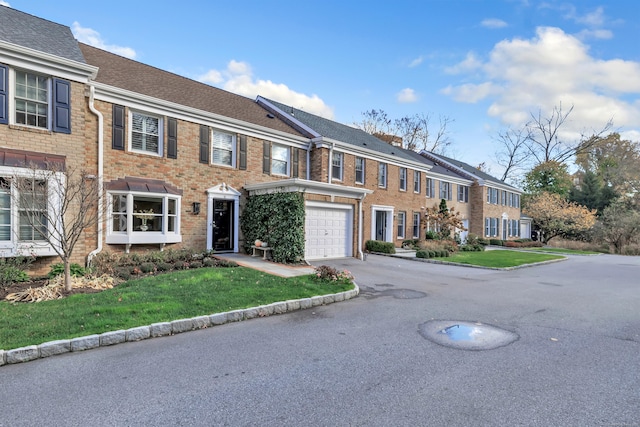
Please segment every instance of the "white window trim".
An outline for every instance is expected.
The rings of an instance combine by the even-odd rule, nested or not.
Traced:
[[[164,117],[159,115],[136,109],[129,108],[128,111],[128,151],[135,153],[158,157],[163,157],[164,149]],[[133,115],[134,113],[158,119],[158,151],[154,153],[150,151],[134,149],[132,146],[133,124]]]
[[[343,179],[344,167],[344,154],[340,152],[334,152],[332,156],[332,180],[342,181]],[[337,166],[333,164],[335,163],[336,159],[340,159],[340,164]],[[334,167],[338,168],[338,174],[337,176],[334,172]]]
[[[399,167],[399,190],[402,191],[406,191],[407,189],[407,177],[408,173],[407,172],[407,168],[403,167]],[[404,171],[404,178],[403,180],[402,174]]]
[[[414,170],[414,193],[419,194],[421,189],[421,175],[420,171]]]
[[[397,239],[405,239],[406,231],[406,216],[407,218],[406,212],[403,211],[399,211],[397,215]],[[400,219],[402,216],[402,230],[400,227]],[[399,233],[401,230],[401,234]]]
[[[420,228],[421,214],[418,212],[413,212],[412,218],[413,218],[412,228],[413,238],[416,239],[420,237]],[[413,232],[417,230],[417,233]],[[417,216],[417,220],[416,222],[416,218]]]
[[[182,237],[180,229],[181,219],[181,196],[177,195],[169,195],[165,193],[135,192],[108,191],[107,196],[108,209],[107,216],[107,227],[106,244],[123,244],[127,245],[138,244],[155,244],[178,243],[182,241]],[[163,199],[163,231],[139,231],[133,230],[133,223],[134,201],[134,196]],[[113,220],[112,197],[118,195],[122,195],[126,196],[126,200],[127,224],[126,231],[113,231]],[[167,207],[169,198],[176,200],[176,222],[175,231],[168,231],[168,211]]]
[[[212,129],[210,137],[211,137],[211,152],[210,154],[211,164],[217,166],[221,167],[236,168],[237,162],[237,136],[235,133],[227,132],[220,130],[216,129]],[[220,134],[229,135],[232,137],[231,150],[231,164],[215,163],[214,160],[214,151],[216,147],[214,145],[214,140],[215,134]]]
[[[15,202],[18,197],[17,191],[12,182],[10,195],[11,205],[10,214],[11,228],[9,241],[0,241],[0,256],[7,257],[14,257],[24,255],[47,256],[56,256],[57,253],[51,245],[45,241],[23,241],[19,240],[19,208]],[[63,172],[56,172],[57,178],[47,183],[49,218],[55,217],[54,212],[59,211],[62,202],[59,197],[62,191],[59,187],[56,187],[57,183],[64,184],[64,176],[60,176]],[[28,178],[34,177],[33,171],[29,169],[12,167],[0,166],[0,176],[10,179],[23,177]],[[60,221],[54,222],[50,221],[46,230],[50,233],[53,227],[61,227]],[[43,180],[46,179],[44,171],[41,176]],[[40,174],[36,172],[35,176],[36,180]]]
[[[15,69],[11,67],[8,67],[8,87],[9,93],[7,94],[8,104],[9,124],[17,126],[40,130],[52,130],[52,84],[52,80],[51,76],[43,73],[22,69],[17,70],[19,71],[47,78],[47,127],[45,128],[23,124],[16,123],[16,105],[15,101],[16,97],[16,82]]]
[[[388,174],[388,164],[383,162],[378,163],[378,187],[381,188],[387,188]],[[384,174],[385,175],[381,175],[381,168],[385,169],[384,170]],[[384,178],[384,182],[382,182],[381,177],[383,176]]]
[[[386,228],[386,233],[384,237],[384,242],[392,242],[393,228],[393,220],[394,206],[375,205],[371,205],[371,240],[376,240],[376,211],[385,211],[387,212],[385,228]]]
[[[270,174],[274,176],[284,176],[289,177],[291,172],[291,150],[289,146],[282,144],[272,143],[270,153]],[[274,172],[273,161],[280,161],[279,159],[275,159],[273,155],[274,147],[285,148],[287,153],[286,158],[286,170],[284,174]]]
[[[354,177],[356,185],[357,184],[364,184],[365,182],[366,165],[366,161],[364,157],[355,157],[354,164],[354,171],[355,177]],[[362,159],[362,172],[361,170],[362,175],[362,179],[358,182],[357,175],[357,167],[356,167],[358,159]]]

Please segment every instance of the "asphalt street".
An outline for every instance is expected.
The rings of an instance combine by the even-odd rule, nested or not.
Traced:
[[[27,363],[0,367],[0,426],[64,425],[69,426],[247,426],[259,425],[360,426],[640,426],[640,258],[604,255],[595,257],[571,256],[568,261],[509,271],[497,271],[431,264],[373,255],[365,262],[352,259],[331,261],[326,264],[352,271],[361,289],[361,295],[353,300],[282,315],[255,319],[182,334],[41,359]],[[467,350],[439,345],[420,334],[421,325],[438,319],[481,323],[517,334],[517,340],[490,350]]]

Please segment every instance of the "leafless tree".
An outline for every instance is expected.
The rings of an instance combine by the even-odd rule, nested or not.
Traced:
[[[557,106],[554,106],[553,110],[548,116],[543,117],[541,110],[538,110],[538,115],[531,113],[531,121],[526,124],[527,131],[529,135],[528,140],[528,148],[530,153],[536,160],[537,164],[553,161],[564,163],[572,157],[581,152],[589,150],[597,140],[601,136],[610,130],[613,125],[613,120],[610,118],[600,130],[589,133],[583,132],[577,141],[567,141],[559,136],[561,129],[574,109],[573,104],[567,112],[563,110],[562,103]]]
[[[498,149],[495,154],[496,163],[505,169],[500,179],[503,181],[515,181],[518,174],[522,172],[527,162],[529,152],[527,143],[529,142],[531,137],[530,130],[526,127],[519,129],[515,129],[509,128],[498,133],[495,139]]]
[[[432,132],[432,115],[423,113],[410,116],[406,116],[399,119],[391,120],[383,110],[370,110],[364,112],[362,122],[353,124],[371,135],[388,135],[402,138],[403,147],[409,150],[416,151],[425,150],[440,154],[444,154],[452,143],[448,127],[454,120],[446,116],[439,116],[439,126],[436,132]]]
[[[67,291],[71,290],[71,277],[70,272],[71,260],[75,246],[87,228],[95,226],[99,220],[98,209],[99,184],[97,178],[83,171],[66,168],[59,164],[52,164],[45,168],[31,165],[22,173],[12,177],[15,188],[13,201],[17,204],[20,214],[20,240],[43,241],[50,245],[57,255],[61,258],[64,265],[65,287]]]

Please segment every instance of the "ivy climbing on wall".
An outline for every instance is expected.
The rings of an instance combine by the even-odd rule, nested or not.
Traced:
[[[304,258],[305,240],[304,234],[305,216],[304,199],[302,193],[272,193],[274,194],[255,195],[248,198],[241,217],[241,227],[245,242],[245,251],[250,254],[250,248],[256,239],[267,242],[272,249],[273,261],[281,263],[295,263],[300,261]]]

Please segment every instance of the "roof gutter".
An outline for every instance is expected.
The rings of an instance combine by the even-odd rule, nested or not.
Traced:
[[[93,258],[103,250],[103,229],[104,217],[103,219],[104,194],[103,190],[104,186],[104,134],[103,130],[104,126],[104,119],[102,113],[95,108],[94,99],[95,88],[91,83],[89,86],[89,108],[92,113],[97,116],[98,120],[98,201],[97,248],[90,253],[87,258],[87,265],[91,265]]]

